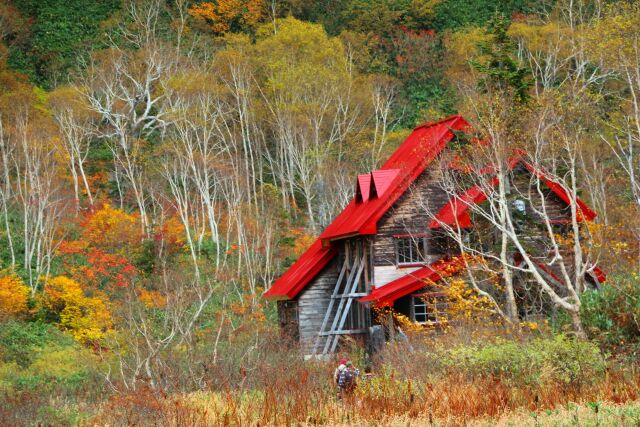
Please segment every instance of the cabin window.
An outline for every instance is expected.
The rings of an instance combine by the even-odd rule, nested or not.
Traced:
[[[444,293],[427,293],[412,295],[412,316],[414,322],[422,324],[438,324],[448,319],[448,301]]]
[[[424,236],[404,236],[402,237],[396,237],[396,261],[397,265],[407,265],[424,263],[425,258],[426,240]]]

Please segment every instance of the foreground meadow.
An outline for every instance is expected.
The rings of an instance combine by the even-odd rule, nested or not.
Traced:
[[[640,420],[640,370],[635,363],[636,353],[619,351],[615,357],[602,350],[596,343],[577,339],[569,335],[547,331],[490,327],[470,331],[464,328],[439,334],[410,334],[408,341],[388,343],[383,351],[371,359],[355,346],[346,354],[359,366],[372,366],[374,375],[369,381],[361,380],[355,392],[345,400],[338,400],[331,376],[336,363],[332,360],[303,362],[294,349],[276,345],[263,349],[263,356],[251,370],[231,365],[204,378],[202,390],[168,393],[143,387],[128,392],[109,390],[101,379],[87,377],[79,384],[72,368],[61,364],[58,375],[68,377],[53,389],[43,384],[19,387],[17,382],[29,379],[26,375],[15,381],[12,393],[7,387],[0,397],[0,424],[4,426],[22,425],[197,426],[330,425],[479,425],[636,425]]]

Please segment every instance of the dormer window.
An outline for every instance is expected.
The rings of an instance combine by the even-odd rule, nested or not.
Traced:
[[[426,237],[423,235],[420,236],[412,235],[395,237],[396,257],[396,264],[400,266],[403,265],[410,265],[421,264],[425,262],[426,248]]]
[[[383,197],[401,171],[398,169],[387,169],[383,170],[377,170],[367,174],[358,175],[356,184],[355,199],[356,203],[365,203],[370,200]]]

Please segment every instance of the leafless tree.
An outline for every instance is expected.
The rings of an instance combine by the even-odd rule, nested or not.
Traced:
[[[65,201],[61,190],[60,171],[57,162],[58,153],[54,141],[53,129],[43,120],[38,121],[28,110],[21,110],[15,114],[11,132],[7,135],[3,126],[2,158],[5,169],[2,196],[3,208],[5,215],[5,225],[11,234],[15,235],[16,230],[11,231],[6,219],[10,207],[18,212],[21,219],[21,229],[24,248],[22,264],[28,277],[28,283],[34,296],[37,291],[42,277],[48,275],[55,250],[61,238],[57,232]],[[15,248],[12,247],[12,257],[15,266]]]
[[[176,51],[161,42],[156,35],[158,15],[162,9],[151,4],[142,9],[132,2],[128,10],[133,23],[133,32],[124,27],[121,34],[134,45],[135,50],[125,50],[113,42],[111,48],[93,57],[89,64],[80,89],[91,109],[100,116],[102,126],[97,128],[97,135],[108,143],[114,158],[115,165],[114,172],[118,187],[122,191],[122,177],[131,189],[140,213],[143,232],[149,233],[150,220],[147,211],[148,196],[145,191],[144,154],[146,141],[152,134],[164,131],[168,125],[165,95],[161,90],[163,79],[169,78],[176,65]]]
[[[62,146],[72,175],[76,205],[76,209],[80,209],[80,180],[83,187],[90,205],[93,206],[94,200],[87,176],[86,171],[86,163],[89,153],[91,144],[93,121],[87,111],[82,111],[83,106],[79,104],[78,100],[70,99],[61,99],[52,106],[52,113],[60,131]]]
[[[506,292],[504,299],[508,317],[513,320],[517,319],[514,279],[525,280],[537,292],[541,292],[548,297],[554,306],[570,314],[576,334],[584,335],[580,315],[580,296],[587,288],[587,277],[592,274],[597,262],[592,246],[593,238],[585,221],[585,207],[577,200],[580,146],[584,130],[573,126],[562,118],[555,117],[552,111],[545,111],[537,118],[541,124],[529,135],[531,144],[527,152],[504,150],[509,145],[501,142],[505,135],[494,120],[480,119],[483,130],[492,142],[487,144],[476,144],[464,158],[465,172],[461,174],[444,164],[443,189],[454,202],[452,206],[466,210],[474,220],[474,229],[467,229],[457,222],[452,224],[441,220],[433,210],[431,215],[445,233],[457,243],[460,252],[487,260],[487,267],[501,276]],[[558,196],[551,193],[551,186],[564,197],[567,208],[565,212],[559,211]],[[474,198],[464,192],[475,186]],[[566,171],[560,175],[554,174],[550,170]],[[517,141],[509,140],[515,146]]]

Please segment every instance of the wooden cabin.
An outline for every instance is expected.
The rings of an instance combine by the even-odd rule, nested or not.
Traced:
[[[314,243],[265,293],[265,297],[278,300],[278,313],[283,333],[301,344],[305,354],[316,355],[334,353],[345,335],[366,341],[369,337],[372,324],[371,306],[387,305],[406,315],[414,322],[425,323],[438,318],[438,303],[426,304],[423,297],[426,282],[439,280],[446,272],[459,271],[464,265],[456,256],[455,245],[448,244],[447,239],[437,228],[441,221],[463,224],[471,221],[469,213],[462,209],[455,209],[441,183],[441,168],[435,167],[438,158],[446,152],[452,139],[461,132],[469,132],[470,126],[461,116],[455,115],[437,122],[418,126],[379,169],[357,177],[353,199],[322,233]],[[548,203],[560,217],[567,215],[567,195],[562,187],[548,180]],[[540,173],[530,165],[514,162],[513,166],[530,173]],[[591,219],[596,215],[580,201],[583,214]],[[436,219],[424,207],[429,206],[438,212]]]

